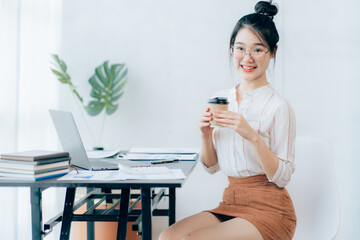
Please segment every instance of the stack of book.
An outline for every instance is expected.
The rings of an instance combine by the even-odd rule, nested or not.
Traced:
[[[70,157],[68,152],[60,152],[40,150],[30,150],[32,151],[16,152],[17,153],[1,154],[0,157],[0,177],[23,179],[34,180],[36,181],[49,178],[61,176],[67,174],[69,171],[69,167]]]

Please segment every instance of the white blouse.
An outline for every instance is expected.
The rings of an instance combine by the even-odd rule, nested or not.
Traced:
[[[270,84],[245,93],[239,106],[236,100],[236,86],[230,89],[224,90],[215,94],[211,97],[227,97],[229,101],[229,111],[241,113],[248,122],[252,128],[256,130],[268,148],[278,156],[279,160],[278,168],[274,176],[269,181],[274,183],[280,187],[284,187],[290,180],[291,176],[295,169],[294,159],[295,147],[296,126],[294,113],[289,103],[281,96],[274,89]],[[221,169],[227,176],[238,177],[244,177],[265,174],[250,143],[233,130],[228,128],[219,127],[215,127],[213,134],[213,141],[216,151],[218,160],[217,164],[209,168],[203,165],[208,172],[212,174]]]

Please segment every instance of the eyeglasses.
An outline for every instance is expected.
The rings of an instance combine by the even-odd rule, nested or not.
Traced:
[[[263,47],[257,47],[254,49],[247,50],[244,48],[240,46],[235,46],[235,45],[231,47],[231,51],[232,55],[235,59],[240,59],[244,58],[246,54],[250,54],[251,57],[256,61],[262,61],[264,60],[266,55],[270,50],[269,48],[269,50]]]

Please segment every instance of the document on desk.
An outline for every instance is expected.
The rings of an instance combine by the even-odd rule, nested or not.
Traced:
[[[165,173],[158,173],[154,174],[154,172],[148,173],[147,170],[141,171],[136,171],[133,173],[124,170],[104,171],[85,171],[85,170],[77,172],[73,171],[64,176],[59,178],[58,181],[110,181],[133,180],[157,180],[166,179],[170,180],[175,179],[185,179],[186,177],[181,169],[169,169],[169,171]]]
[[[116,170],[112,171],[90,171],[82,170],[78,172],[72,171],[66,175],[56,180],[62,181],[62,180],[66,181],[68,180],[75,181],[73,180],[84,181],[107,181],[122,180],[126,180],[125,176],[119,171]]]
[[[118,155],[118,158],[122,159],[135,160],[161,160],[174,159],[186,161],[196,160],[199,152],[201,150],[198,148],[141,148],[135,147],[137,148],[131,148],[128,152],[124,152]]]
[[[125,154],[124,154],[121,156],[118,157],[130,160],[164,160],[169,159],[188,160],[195,160],[197,156],[197,153],[189,154],[179,154],[159,153],[135,153],[129,152]]]
[[[121,150],[100,150],[102,151],[96,150],[88,150],[86,151],[88,158],[107,158],[116,156],[117,154],[121,152]]]
[[[154,154],[158,153],[175,154],[196,154],[200,152],[200,149],[198,148],[144,148],[134,147],[129,150],[129,153],[150,153]]]
[[[181,179],[185,179],[186,177],[182,171],[181,169],[170,169],[168,173],[163,173],[155,174],[151,173],[147,174],[138,173],[134,174],[126,172],[124,172],[124,177],[125,175],[126,179],[139,180],[168,180]]]

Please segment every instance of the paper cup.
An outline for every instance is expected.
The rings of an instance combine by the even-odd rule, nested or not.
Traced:
[[[208,103],[209,108],[210,108],[209,112],[212,113],[212,119],[210,122],[211,125],[209,126],[212,127],[219,126],[218,122],[214,120],[214,114],[215,114],[217,109],[226,110],[228,110],[228,107],[229,103],[227,99],[228,98],[223,98],[217,97],[219,98],[214,98],[209,100]]]

